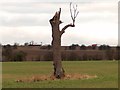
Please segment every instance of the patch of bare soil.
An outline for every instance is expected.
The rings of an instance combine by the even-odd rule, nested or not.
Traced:
[[[57,80],[54,76],[54,75],[49,76],[45,75],[36,75],[28,78],[27,76],[27,78],[23,78],[15,80],[17,82],[36,82],[48,80]],[[77,80],[86,79],[97,78],[97,76],[95,75],[91,75],[83,74],[85,75],[81,74],[66,74],[65,77],[61,78],[61,80]]]

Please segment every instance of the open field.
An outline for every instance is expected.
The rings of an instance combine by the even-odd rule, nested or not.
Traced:
[[[15,82],[16,79],[25,78],[31,77],[37,75],[51,75],[53,71],[53,68],[51,60],[50,62],[4,62],[2,63],[2,67],[3,71],[2,72],[3,80],[2,87],[5,88],[118,88],[118,62],[116,61],[65,61],[63,62],[63,66],[66,71],[67,74],[84,74],[93,75],[97,75],[97,78],[88,79],[76,80],[52,80],[54,81],[49,80],[36,82]]]

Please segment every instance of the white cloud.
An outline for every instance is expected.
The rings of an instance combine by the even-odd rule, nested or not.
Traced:
[[[63,34],[62,41],[62,45],[69,45],[75,43],[81,44],[85,44],[89,45],[94,43],[101,44],[117,45],[118,43],[118,31],[117,29],[118,25],[114,23],[114,24],[110,22],[103,23],[102,21],[94,21],[86,23],[82,23],[78,25],[77,24],[75,28],[69,28],[66,32],[64,36]]]
[[[49,43],[50,45],[51,39],[51,31],[50,27],[46,27],[42,26],[43,27],[39,26],[40,27],[35,26],[33,27],[1,27],[0,33],[2,33],[2,42],[6,44],[9,43],[14,44],[15,42],[22,43],[22,44],[26,42],[32,41],[32,40],[38,43],[42,42],[45,43]]]

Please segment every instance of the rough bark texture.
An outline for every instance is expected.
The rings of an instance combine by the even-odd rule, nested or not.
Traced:
[[[54,72],[54,76],[57,78],[61,78],[65,76],[64,72],[65,74],[65,72],[62,66],[61,55],[61,37],[62,35],[68,27],[75,27],[73,26],[75,25],[71,24],[66,25],[61,31],[59,25],[63,22],[60,20],[61,8],[60,9],[58,12],[56,12],[52,19],[49,20],[52,28],[52,42],[53,54],[53,58]]]

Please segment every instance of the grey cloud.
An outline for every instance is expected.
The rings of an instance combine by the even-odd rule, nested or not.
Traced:
[[[14,15],[11,17],[7,16],[1,17],[0,27],[1,26],[15,26],[13,27],[20,26],[49,26],[49,19],[52,18],[53,14],[42,14],[44,15],[40,14],[34,14],[36,15],[32,14],[22,14],[18,15]],[[110,15],[105,17],[101,15],[97,16],[98,15],[89,16],[79,15],[77,18],[76,24],[77,23],[83,23],[90,22],[95,20],[99,21],[104,20],[102,21],[112,22],[110,21],[115,22],[117,22],[117,18],[116,17],[115,19],[116,15],[112,15],[114,16]],[[66,23],[70,23],[71,21],[70,15],[68,14],[65,15],[64,13],[61,18],[62,21]],[[67,18],[64,18],[65,17]]]
[[[4,11],[11,13],[44,13],[42,12],[47,13],[51,13],[51,10],[53,10],[51,5],[49,8],[49,6],[47,7],[46,8],[44,4],[44,6],[41,4],[38,5],[40,6],[35,6],[35,4],[31,3],[33,4],[27,3],[13,3],[15,4],[11,3],[13,4],[5,4],[4,6],[4,3],[1,7],[1,10]],[[46,3],[46,5],[47,5],[47,4]]]
[[[49,24],[49,20],[51,15],[49,14],[42,14],[44,15],[40,14],[36,15],[22,14],[23,15],[15,15],[11,17],[7,16],[5,17],[1,17],[2,19],[0,23],[0,26],[15,26],[13,27],[20,26],[48,26]]]
[[[0,4],[0,10],[5,12],[14,13],[44,13],[42,12],[47,13],[52,13],[57,10],[57,9],[61,7],[61,8],[65,9],[69,9],[69,3],[61,3],[63,2],[59,3],[54,3],[56,2],[52,3],[46,3],[32,2],[34,3],[30,2],[22,2],[18,3],[14,2],[8,2]],[[95,9],[94,6],[95,5],[98,3],[91,3],[91,4],[88,2],[84,4],[82,3],[77,3],[80,9],[80,12],[92,12],[90,11],[96,12],[96,8],[98,12],[99,10],[99,12],[102,11],[102,12],[107,10],[108,12],[108,10],[112,12],[114,12],[114,7],[104,6],[106,7],[100,6],[98,5]],[[85,0],[87,1],[89,0]],[[90,4],[90,8],[89,6]],[[108,4],[109,6],[109,3]]]
[[[32,2],[34,3],[29,2],[25,2],[15,3],[16,2],[12,3],[14,2],[10,2],[8,3],[4,3],[0,4],[0,8],[1,6],[0,10],[5,11],[11,13],[44,13],[42,12],[47,13],[53,13],[54,10],[55,12],[57,8],[61,8],[58,6],[62,6],[63,9],[66,9],[68,7],[69,9],[69,3],[61,3],[63,2],[59,3],[54,3],[56,2],[52,3],[46,3]],[[77,3],[80,9],[80,11],[84,12],[88,11],[88,12],[92,10],[92,11],[96,11],[96,8],[92,7],[91,9],[91,5],[89,8],[90,2],[86,2],[85,4],[81,3]],[[111,8],[112,8],[114,7],[109,7],[105,6],[107,7],[97,7],[98,12],[99,11],[103,11],[107,10]],[[96,4],[92,3],[93,4],[94,4],[93,6]],[[109,3],[108,4],[109,6]]]
[[[56,10],[58,10],[59,6],[63,7],[62,8],[62,12],[63,12],[61,16],[63,17],[62,20],[69,23],[70,21],[68,20],[71,20],[69,12],[69,4],[67,3],[51,3],[40,3],[39,0],[30,0],[33,2],[23,2],[25,1],[17,2],[10,2],[2,3],[0,7],[1,7],[1,11],[9,13],[7,14],[9,15],[2,16],[0,15],[1,20],[0,25],[3,26],[41,26],[47,26],[49,25],[48,20],[52,17]],[[79,12],[80,10],[79,16],[77,18],[77,23],[82,22],[88,22],[93,20],[97,20],[104,19],[110,21],[115,19],[113,18],[117,16],[114,14],[117,14],[114,8],[112,7],[103,7],[101,6],[94,9],[94,7],[92,7],[92,8],[88,6],[90,3],[90,2],[97,1],[99,0],[84,0],[84,5],[82,3],[78,3],[79,7]],[[104,17],[104,15],[100,13],[107,12],[109,11],[110,13],[108,17]],[[95,15],[90,16],[87,14],[89,14],[94,11]],[[45,15],[46,16],[41,15],[43,12]],[[82,15],[83,13],[87,15]],[[83,0],[81,1],[82,2]],[[92,6],[92,3],[91,4]],[[19,15],[16,15],[17,14]],[[115,15],[112,15],[113,14]]]
[[[113,1],[111,2],[115,1],[119,1],[117,0],[1,0],[1,2],[7,2],[5,1],[12,2],[99,2],[103,1],[106,2],[104,1],[108,2]]]

